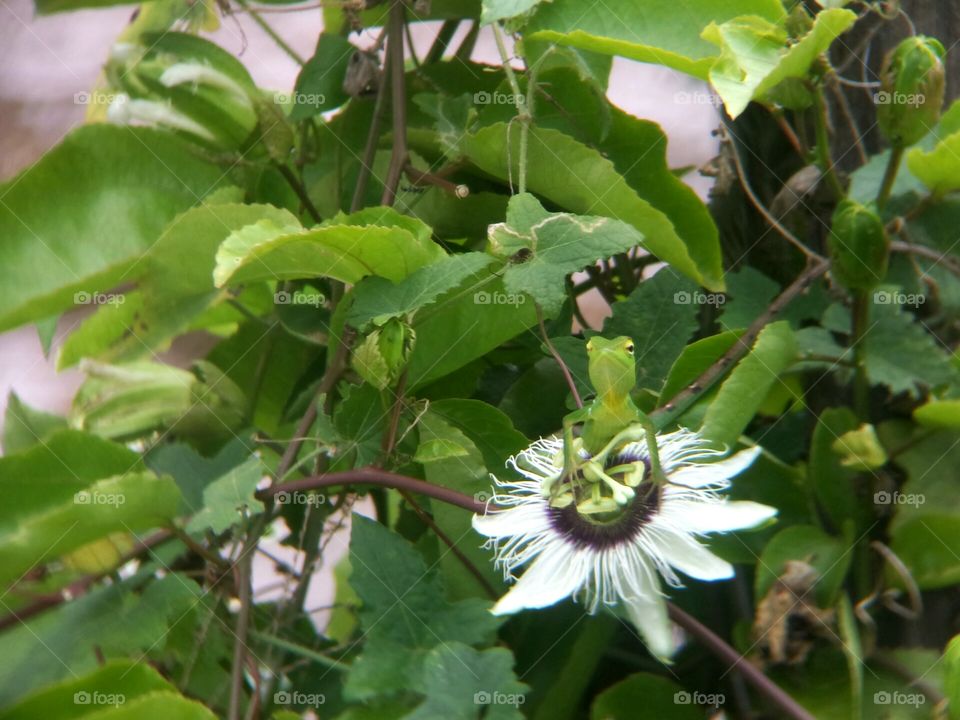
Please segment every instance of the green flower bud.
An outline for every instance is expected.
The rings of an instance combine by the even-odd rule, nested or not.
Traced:
[[[946,51],[937,39],[920,36],[915,36],[904,40],[886,56],[881,72],[881,88],[875,97],[878,123],[882,131],[894,146],[905,147],[916,143],[935,127],[939,120],[944,97],[945,75],[942,59]]]
[[[871,471],[883,466],[888,461],[888,457],[876,433],[873,424],[863,424],[858,428],[845,433],[835,440],[832,446],[833,451],[839,455],[843,466],[849,468],[860,471]]]
[[[882,220],[872,207],[847,199],[838,204],[833,216],[829,246],[832,263],[831,270],[834,278],[843,286],[851,290],[868,290],[878,285],[887,275],[890,243]]]
[[[415,331],[402,319],[394,317],[389,319],[380,327],[373,330],[354,350],[352,364],[354,370],[368,383],[382,390],[395,383],[406,366],[415,344]]]

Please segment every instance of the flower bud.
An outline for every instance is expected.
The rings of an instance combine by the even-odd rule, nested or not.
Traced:
[[[942,59],[946,51],[937,39],[920,36],[906,38],[886,56],[881,71],[881,88],[876,97],[878,123],[882,131],[894,146],[906,147],[917,142],[935,127],[939,120],[944,97],[945,75]]]
[[[868,290],[878,285],[885,277],[888,269],[889,241],[882,220],[873,208],[848,199],[841,202],[834,213],[829,244],[833,277],[843,286],[851,290]]]

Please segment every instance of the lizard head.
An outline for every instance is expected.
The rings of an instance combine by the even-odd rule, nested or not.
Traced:
[[[622,399],[628,396],[636,383],[634,349],[634,342],[630,337],[622,336],[610,339],[594,336],[587,343],[589,377],[593,387],[599,397],[607,400],[614,399]]]

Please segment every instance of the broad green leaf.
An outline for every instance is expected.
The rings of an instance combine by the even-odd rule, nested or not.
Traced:
[[[23,451],[43,442],[56,431],[67,429],[67,419],[31,407],[25,404],[15,392],[11,391],[8,396],[3,426],[3,453],[9,456]]]
[[[405,690],[420,679],[430,649],[456,642],[470,644],[490,642],[500,621],[488,612],[488,601],[470,599],[451,604],[445,598],[444,590],[436,571],[428,569],[423,559],[409,543],[378,523],[355,514],[352,521],[350,553],[352,571],[350,583],[363,603],[359,613],[365,643],[361,655],[352,665],[346,681],[345,694],[356,701]]]
[[[498,21],[505,20],[516,17],[528,12],[545,0],[482,0],[481,25],[487,25]]]
[[[174,336],[185,331],[195,317],[226,297],[227,293],[214,287],[212,279],[217,248],[231,233],[261,220],[284,226],[298,226],[296,218],[289,212],[269,205],[229,203],[220,203],[193,208],[175,218],[151,248],[142,262],[145,272],[140,283],[141,294],[132,297],[128,293],[125,302],[105,304],[66,340],[58,355],[58,368],[69,367],[85,356],[106,360],[130,359],[164,347]]]
[[[6,272],[0,291],[0,330],[42,319],[73,306],[75,293],[101,291],[137,278],[144,268],[139,261],[174,215],[196,204],[226,178],[220,167],[202,160],[174,136],[154,130],[92,124],[76,129],[36,164],[0,188],[0,264]]]
[[[820,510],[830,517],[835,527],[842,527],[845,520],[852,519],[861,527],[868,519],[863,509],[863,504],[857,491],[856,472],[841,465],[840,458],[833,446],[841,436],[859,426],[859,421],[849,408],[828,408],[822,412],[813,433],[807,470],[807,483],[816,495]]]
[[[295,83],[293,106],[290,116],[291,120],[300,121],[340,106],[350,98],[343,88],[350,61],[356,49],[346,38],[336,34],[322,32],[319,36],[314,54],[302,67]]]
[[[410,313],[435,301],[438,296],[452,289],[493,261],[491,257],[482,252],[451,255],[418,269],[396,284],[380,276],[369,276],[358,283],[352,292],[352,301],[344,320],[352,326],[363,329],[370,321],[380,323],[390,318]]]
[[[698,307],[691,300],[697,292],[696,286],[690,281],[678,275],[669,268],[663,268],[652,277],[641,283],[627,298],[612,304],[612,316],[603,323],[603,336],[629,335],[634,341],[639,386],[659,392],[672,365],[684,350],[688,339],[698,327],[697,317]]]
[[[175,482],[168,478],[158,478],[151,473],[130,472],[101,479],[66,497],[59,487],[56,496],[46,496],[44,505],[28,515],[18,512],[18,517],[0,516],[0,581],[4,582],[18,577],[22,572],[112,533],[142,531],[168,523],[177,514],[180,498]]]
[[[504,273],[504,285],[508,293],[519,295],[526,292],[541,306],[547,316],[554,317],[560,310],[567,295],[565,282],[568,275],[598,261],[629,250],[643,242],[643,236],[630,225],[609,218],[574,215],[567,213],[547,213],[532,194],[513,195],[508,206],[506,222],[492,225],[489,230],[489,243],[492,254],[510,259]],[[527,222],[531,216],[537,219],[532,223]]]
[[[460,140],[475,121],[477,116],[473,97],[468,93],[453,97],[437,93],[420,93],[412,97],[413,102],[427,115],[433,119],[433,128],[436,134],[435,141],[443,150],[446,157],[452,160],[459,158],[461,154]]]
[[[258,484],[264,477],[265,469],[261,460],[254,456],[229,471],[205,487],[203,491],[203,508],[191,518],[187,526],[187,531],[195,533],[210,530],[216,534],[221,533],[245,518],[263,511],[263,503],[254,496]]]
[[[858,18],[851,10],[830,9],[817,12],[812,29],[796,42],[789,44],[787,33],[782,25],[756,16],[739,17],[720,24],[712,22],[704,29],[703,38],[717,45],[721,50],[720,58],[710,68],[709,79],[722,99],[729,115],[734,118],[743,112],[751,100],[760,98],[779,83],[789,78],[805,78],[815,59],[830,46],[837,36],[846,31]]]
[[[722,290],[723,284],[719,253],[715,243],[684,243],[668,216],[640,196],[617,171],[613,164],[597,151],[556,130],[531,128],[529,135],[527,180],[529,191],[546,199],[573,213],[599,215],[629,223],[643,234],[643,246],[658,257],[692,279],[713,289]],[[520,133],[505,123],[496,123],[464,138],[463,147],[467,158],[480,170],[502,180],[517,179]]]
[[[906,154],[906,166],[915,178],[919,180],[932,192],[939,196],[956,189],[960,189],[960,181],[957,176],[960,171],[960,161],[957,154],[960,150],[960,102],[955,102],[943,114],[937,128]]]
[[[80,677],[99,668],[98,655],[107,659],[122,658],[158,648],[169,635],[171,628],[202,600],[200,588],[188,577],[172,573],[150,582],[140,594],[133,591],[144,582],[142,577],[103,586],[6,631],[3,636],[4,662],[0,670],[0,706],[7,706],[35,690],[70,677]],[[146,571],[147,576],[155,572],[152,568]]]
[[[0,720],[32,720],[36,718],[54,718],[64,720],[85,716],[93,711],[101,710],[113,699],[125,704],[147,693],[159,691],[173,691],[174,687],[150,665],[126,660],[112,660],[100,668],[82,677],[69,679],[39,691],[6,710],[0,711]]]
[[[597,148],[613,162],[615,168],[639,196],[668,217],[677,234],[686,245],[690,256],[706,277],[713,278],[723,273],[718,231],[710,212],[696,192],[676,176],[667,163],[667,138],[660,126],[651,121],[639,119],[611,105],[611,118],[609,131]]]
[[[648,673],[635,673],[606,689],[596,697],[591,707],[590,720],[632,720],[637,717],[638,708],[643,708],[643,712],[651,717],[669,718],[673,720],[696,720],[703,717],[703,712],[699,706],[701,702],[706,702],[708,697],[701,698],[685,690],[668,678]]]
[[[786,320],[767,325],[760,333],[749,354],[741,360],[721,386],[715,398],[707,410],[700,432],[705,438],[730,446],[734,444],[754,416],[770,388],[779,381],[779,376],[797,359],[798,351],[795,337]]]
[[[143,695],[131,701],[106,709],[97,709],[95,712],[82,716],[91,720],[215,720],[216,716],[210,710],[200,703],[189,699],[175,692],[166,692],[162,691]]]
[[[233,233],[223,242],[217,252],[214,280],[217,287],[255,281],[311,278],[325,276],[349,283],[355,283],[367,275],[378,275],[394,281],[399,281],[414,271],[444,257],[443,249],[431,240],[429,228],[413,218],[405,218],[389,208],[370,208],[352,216],[339,216],[327,224],[308,230],[301,230],[267,221],[260,221]]]
[[[795,560],[807,563],[819,574],[815,587],[815,594],[820,607],[832,606],[840,589],[852,559],[852,550],[847,543],[838,538],[829,536],[817,527],[810,525],[795,525],[779,532],[767,543],[758,563],[755,581],[755,596],[759,599],[764,598],[778,579],[786,570],[786,562]]]
[[[524,714],[519,710],[525,701],[526,686],[518,681],[513,670],[514,658],[509,649],[500,647],[479,651],[458,642],[448,642],[436,647],[427,656],[416,689],[425,695],[425,700],[404,720],[433,720],[440,717],[446,720],[523,720]]]
[[[500,265],[492,265],[483,268],[456,287],[440,296],[435,303],[418,312],[413,322],[417,340],[408,370],[408,386],[416,388],[448,374],[481,357],[522,332],[536,325],[537,320],[534,303],[527,300],[526,296],[508,293],[498,272]]]
[[[960,546],[960,515],[955,512],[951,514],[941,513],[934,510],[904,522],[894,532],[890,548],[904,564],[921,590],[944,588],[960,583],[960,559],[955,549]],[[898,576],[891,571],[887,577],[895,584],[901,584]]]
[[[632,0],[609,0],[603,4],[585,5],[577,0],[556,0],[541,5],[525,30],[530,36],[600,53],[619,55],[643,62],[663,65],[705,80],[718,54],[716,48],[701,37],[702,30],[712,22],[720,24],[742,15],[757,15],[769,21],[777,21],[785,15],[780,0],[730,0],[720,3],[715,0],[687,0],[679,7],[662,3],[639,3]]]
[[[914,519],[924,517],[930,514],[953,514],[960,518],[960,496],[956,491],[956,475],[954,469],[960,461],[960,436],[954,431],[931,433],[921,429],[914,430],[918,435],[896,432],[897,428],[891,422],[880,426],[881,434],[892,448],[905,446],[902,452],[896,454],[894,461],[900,470],[906,474],[906,481],[898,487],[885,483],[877,483],[872,499],[876,509],[884,514],[893,513],[889,529],[895,536],[903,525]]]

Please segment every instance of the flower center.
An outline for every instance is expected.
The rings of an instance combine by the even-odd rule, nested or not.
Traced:
[[[653,482],[645,479],[635,490],[635,496],[627,505],[609,513],[593,513],[589,515],[581,513],[573,503],[561,508],[548,507],[548,512],[551,524],[554,530],[577,548],[587,548],[595,550],[604,550],[633,540],[644,526],[659,509],[661,498],[661,487]]]

